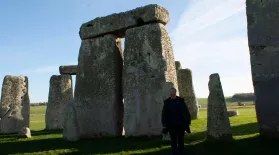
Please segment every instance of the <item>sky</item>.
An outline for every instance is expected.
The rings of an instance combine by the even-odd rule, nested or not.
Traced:
[[[30,0],[26,1],[10,0],[0,0],[0,7],[0,88],[5,75],[21,75],[28,76],[29,82],[29,94],[31,102],[45,102],[48,100],[49,80],[52,75],[59,75],[59,65],[74,65],[78,63],[78,54],[81,42],[78,32],[81,24],[100,16],[104,16],[133,9],[137,7],[152,4],[159,4],[168,10],[170,14],[170,21],[166,26],[171,39],[174,52],[175,59],[181,62],[183,68],[188,68],[192,69],[194,89],[197,97],[208,97],[208,85],[209,75],[213,73],[219,73],[221,80],[225,96],[230,96],[237,93],[253,92],[248,44],[246,27],[245,0],[175,0],[144,0],[136,1],[120,0],[117,1],[107,0],[98,1],[94,0],[50,0],[46,1]],[[73,76],[73,83],[75,86],[75,76]]]

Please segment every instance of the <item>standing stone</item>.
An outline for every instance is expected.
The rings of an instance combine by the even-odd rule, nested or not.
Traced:
[[[17,133],[24,127],[29,127],[30,113],[30,103],[28,91],[28,78],[25,76],[14,76],[6,75],[3,81],[0,108],[0,133]]]
[[[230,125],[230,121],[229,119],[224,96],[220,79],[219,74],[215,73],[210,75],[209,80],[208,86],[209,88],[208,105],[208,109],[207,114],[208,112],[207,123],[207,140],[218,141],[228,141],[232,140],[232,133]]]
[[[122,89],[121,85],[122,77],[123,60],[121,48],[121,39],[120,39],[113,35],[105,35],[101,37],[82,41],[79,54],[74,99],[75,99],[74,106],[76,113],[78,122],[77,123],[80,138],[89,138],[105,136],[121,136],[123,128],[123,104]]]
[[[254,92],[256,97],[256,101],[255,105],[259,128],[260,135],[267,137],[274,137],[279,138],[279,132],[278,128],[279,124],[279,63],[279,30],[278,28],[279,24],[278,20],[279,14],[278,10],[279,6],[279,1],[271,0],[246,0],[246,6],[248,36],[248,40],[250,53],[250,57],[252,76],[254,88]]]
[[[191,119],[196,119],[198,118],[198,114],[199,110],[196,96],[195,95],[193,84],[192,75],[192,73],[190,69],[178,69],[177,72],[177,76],[178,86],[180,94],[180,97],[184,98],[185,102],[187,105],[188,106],[191,117]]]
[[[179,61],[175,61],[176,70],[182,69],[181,63]]]
[[[127,137],[131,136],[152,135],[161,135],[162,128],[161,123],[161,112],[163,105],[163,101],[166,97],[164,89],[168,86],[170,86],[168,82],[172,82],[177,91],[177,80],[173,52],[171,42],[166,29],[163,24],[151,24],[140,27],[130,29],[126,31],[124,58],[123,80],[124,106],[125,111],[124,116],[124,120],[125,136]]]
[[[68,141],[75,141],[79,140],[79,135],[78,126],[77,115],[76,110],[74,106],[75,102],[74,98],[73,100],[67,101],[65,105],[64,112],[63,132],[63,138]],[[81,119],[80,121],[82,121]]]
[[[72,79],[71,75],[52,75],[50,79],[50,83],[48,100],[45,118],[46,125],[46,129],[48,130],[63,129],[64,111],[65,105],[68,101],[73,99]]]

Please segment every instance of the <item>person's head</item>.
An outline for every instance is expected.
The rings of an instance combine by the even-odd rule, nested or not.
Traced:
[[[170,88],[170,96],[171,98],[175,98],[176,96],[176,89],[174,88]]]

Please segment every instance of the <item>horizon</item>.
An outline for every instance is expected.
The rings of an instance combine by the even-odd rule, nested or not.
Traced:
[[[85,0],[79,2],[70,0],[54,1],[56,0],[42,1],[31,0],[29,1],[0,1],[0,17],[4,23],[0,27],[0,33],[2,38],[0,41],[0,49],[1,53],[0,58],[0,92],[1,94],[3,78],[7,75],[23,75],[28,77],[29,85],[29,95],[31,103],[47,102],[49,89],[49,80],[52,75],[59,75],[59,65],[76,65],[78,62],[78,54],[81,41],[78,33],[81,25],[97,17],[109,15],[115,13],[124,12],[132,9],[150,4],[150,1],[144,0],[138,2],[130,3],[126,0],[112,2],[104,0],[100,2]],[[172,44],[174,53],[175,61],[180,61],[183,68],[190,68],[192,71],[194,90],[197,98],[207,98],[209,93],[208,88],[209,75],[215,73],[219,73],[225,97],[231,96],[236,93],[254,93],[252,82],[250,60],[247,35],[247,26],[245,4],[245,0],[213,0],[209,1],[203,0],[179,0],[175,2],[168,0],[164,1],[154,0],[151,4],[157,4],[167,9],[170,15],[170,22],[166,25]],[[75,86],[75,76],[72,76],[73,82],[73,91]],[[124,38],[122,43],[124,51]]]

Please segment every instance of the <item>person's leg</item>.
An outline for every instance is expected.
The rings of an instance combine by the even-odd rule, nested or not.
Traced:
[[[171,146],[173,155],[177,155],[178,153],[177,144],[177,139],[178,141],[177,137],[178,139],[177,134],[177,133],[175,129],[170,129],[169,133],[170,133],[171,142]]]
[[[177,138],[178,144],[178,150],[180,155],[183,155],[184,153],[184,134],[185,136],[184,132],[185,133],[183,129],[179,129],[177,132],[177,134],[178,140]]]

